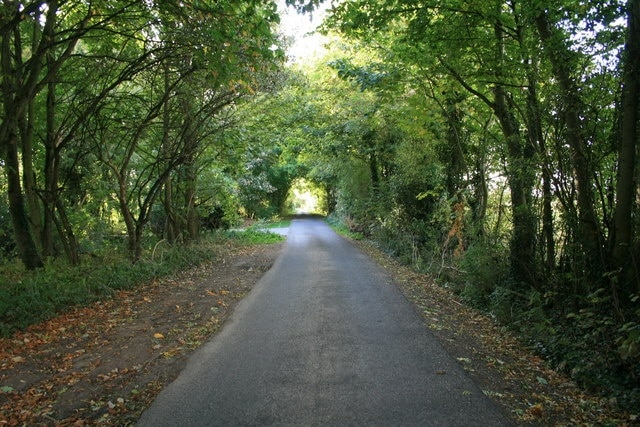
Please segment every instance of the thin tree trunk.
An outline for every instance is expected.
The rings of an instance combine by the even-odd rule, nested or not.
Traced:
[[[35,120],[34,104],[32,99],[27,108],[27,117],[20,117],[19,122],[22,150],[22,175],[27,211],[29,222],[34,238],[36,245],[41,244],[42,230],[41,208],[40,199],[37,188],[36,173],[34,167],[33,150],[33,124]],[[41,245],[39,249],[46,256]]]
[[[17,138],[15,134],[10,138],[6,147],[5,166],[7,178],[7,190],[10,214],[14,231],[14,236],[17,249],[24,264],[27,269],[31,270],[42,267],[44,265],[37,250],[28,222],[21,185],[20,172],[19,174],[20,165],[17,147]]]
[[[51,81],[48,85],[46,104],[46,124],[44,174],[45,188],[43,200],[44,202],[44,213],[42,239],[43,252],[45,256],[50,256],[54,255],[54,235],[53,235],[56,204],[58,190],[57,186],[58,180],[58,162],[59,158],[56,147],[55,122],[55,83]]]
[[[499,85],[494,88],[496,111],[507,145],[507,150],[509,154],[509,161],[507,173],[511,196],[513,231],[510,247],[510,267],[512,279],[520,286],[524,284],[534,286],[536,282],[535,247],[535,223],[531,205],[531,198],[534,174],[532,170],[531,157],[527,149],[523,148],[524,141],[518,130],[518,126],[508,106],[503,88]]]
[[[165,222],[163,234],[164,238],[171,244],[175,242],[179,234],[179,226],[173,206],[173,185],[170,173],[164,180],[163,204],[165,215]],[[166,97],[163,106],[163,119],[162,156],[168,164],[168,156],[171,151],[170,144],[171,117],[170,98]],[[170,68],[168,62],[165,61],[163,69],[164,73],[164,87],[165,93],[169,92],[171,87],[170,80]]]
[[[542,165],[542,239],[544,243],[543,249],[544,253],[542,258],[544,261],[545,273],[549,274],[553,271],[555,264],[555,243],[552,202],[553,198],[551,183],[552,179],[550,167],[548,160],[546,144],[542,129],[541,110],[537,93],[537,80],[534,76],[533,72],[529,72],[528,81],[527,106],[528,125],[527,126],[532,147],[537,147]]]
[[[198,237],[200,227],[199,226],[199,219],[195,203],[196,187],[196,176],[192,171],[188,171],[187,174],[185,193],[186,224],[186,231],[190,240],[196,240]],[[192,169],[188,165],[186,169]]]
[[[22,150],[23,179],[26,202],[30,225],[36,245],[41,252],[44,258],[47,256],[42,244],[43,226],[42,222],[40,196],[38,194],[36,174],[34,167],[33,150],[34,152],[33,144],[34,124],[36,121],[35,103],[33,98],[28,101],[26,116],[19,116],[19,125],[21,130]],[[36,51],[41,35],[41,25],[34,25],[31,38],[31,47],[32,51]],[[39,9],[34,15],[35,20],[39,21],[43,15]],[[48,26],[47,31],[51,32],[52,28]]]
[[[445,101],[445,118],[448,127],[447,134],[447,145],[444,158],[442,160],[447,164],[446,179],[446,184],[448,195],[450,198],[457,193],[460,188],[461,177],[466,168],[463,149],[462,148],[462,118],[463,114],[458,107],[456,98],[450,94],[448,94]]]
[[[170,176],[165,181],[164,186],[163,201],[163,205],[166,217],[165,220],[164,230],[163,234],[168,243],[173,244],[177,240],[179,232],[179,226],[175,216],[175,213],[173,207],[173,185]]]
[[[182,129],[184,164],[184,182],[185,190],[184,199],[186,235],[191,240],[197,240],[200,229],[199,218],[196,207],[197,172],[196,157],[198,146],[198,142],[195,136],[194,121],[194,111],[186,93],[183,92],[179,94],[180,107],[183,117]]]
[[[496,84],[493,91],[494,95],[493,110],[499,121],[506,141],[509,160],[507,170],[508,180],[511,191],[513,230],[510,246],[510,263],[511,277],[517,286],[527,285],[535,286],[537,273],[535,258],[535,221],[531,204],[532,193],[535,177],[535,173],[533,169],[533,152],[520,133],[518,124],[506,92],[503,86]],[[504,65],[504,30],[500,22],[495,22],[494,27],[494,32],[496,39],[496,71],[497,77],[502,77]],[[502,3],[498,2],[498,14],[502,7]]]
[[[620,143],[618,153],[618,164],[616,194],[616,204],[614,214],[614,233],[612,249],[612,267],[619,272],[617,277],[619,284],[627,296],[640,291],[640,282],[638,278],[638,271],[634,269],[635,263],[629,261],[634,255],[631,249],[633,238],[632,214],[638,184],[635,176],[638,140],[640,97],[640,0],[628,0],[628,15],[627,38],[624,54],[622,110]]]
[[[563,110],[566,126],[566,140],[571,150],[573,167],[577,185],[578,223],[577,238],[582,251],[582,260],[579,260],[580,269],[588,273],[589,282],[596,283],[600,280],[605,269],[602,256],[603,240],[595,210],[593,191],[593,171],[589,159],[589,149],[583,136],[583,126],[581,122],[582,109],[577,86],[571,76],[571,69],[570,53],[558,33],[552,26],[546,11],[542,11],[536,18],[536,27],[561,91]]]
[[[59,197],[56,201],[56,209],[58,220],[54,219],[57,228],[62,241],[67,258],[72,265],[78,265],[80,262],[77,240],[73,231],[73,228],[66,214],[65,208]]]

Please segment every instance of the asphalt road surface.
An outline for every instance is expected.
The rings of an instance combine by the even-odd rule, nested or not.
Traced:
[[[218,334],[191,357],[180,376],[164,390],[139,420],[139,426],[285,425],[324,426],[364,425],[369,426],[499,426],[511,424],[435,340],[412,307],[381,269],[359,250],[336,234],[320,219],[304,218],[293,221],[282,253],[272,268],[240,303]]]

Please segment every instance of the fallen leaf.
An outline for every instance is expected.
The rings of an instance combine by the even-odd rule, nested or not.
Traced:
[[[537,404],[535,405],[534,405],[529,408],[529,412],[533,417],[538,418],[542,418],[544,414],[543,409],[543,405],[541,404]]]
[[[160,333],[154,333],[153,337],[157,339],[164,339],[164,335]]]

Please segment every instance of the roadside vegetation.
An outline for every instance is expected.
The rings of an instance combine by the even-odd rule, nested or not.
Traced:
[[[96,301],[108,300],[120,291],[134,290],[138,287],[176,274],[208,262],[220,262],[234,248],[254,245],[278,243],[284,240],[282,236],[253,227],[246,230],[212,232],[202,236],[199,240],[188,245],[171,246],[162,241],[144,251],[146,255],[135,263],[131,263],[126,253],[115,248],[91,256],[76,266],[60,262],[52,263],[44,269],[29,271],[10,262],[0,267],[0,337],[6,337],[29,326],[52,318],[71,309],[85,306]]]

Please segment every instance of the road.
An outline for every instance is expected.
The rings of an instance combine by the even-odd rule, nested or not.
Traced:
[[[351,244],[337,235],[322,220],[307,218],[293,220],[282,253],[272,268],[238,305],[219,333],[192,356],[180,376],[164,390],[139,420],[139,426],[285,425],[466,426],[500,426],[511,424],[488,399],[430,333],[416,312],[381,268]]]

